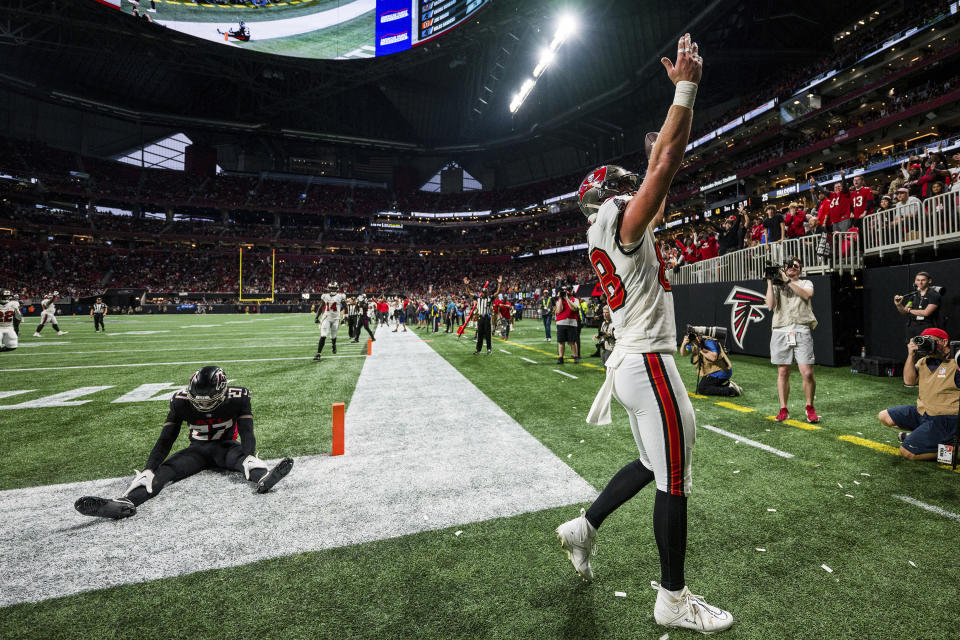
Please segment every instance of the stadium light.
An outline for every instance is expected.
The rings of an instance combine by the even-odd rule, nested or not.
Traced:
[[[525,79],[519,90],[512,98],[509,107],[510,113],[516,113],[525,100],[529,96],[537,81],[554,61],[558,50],[567,39],[576,32],[579,26],[578,18],[573,14],[563,14],[558,18],[556,31],[553,38],[548,47],[541,52],[539,59],[533,71],[533,77]]]

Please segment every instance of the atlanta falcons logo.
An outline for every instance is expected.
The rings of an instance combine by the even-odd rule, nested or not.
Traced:
[[[736,344],[742,349],[744,336],[748,327],[751,322],[759,322],[766,318],[762,308],[766,306],[765,296],[755,291],[741,287],[735,285],[728,295],[724,303],[732,306],[730,324]]]

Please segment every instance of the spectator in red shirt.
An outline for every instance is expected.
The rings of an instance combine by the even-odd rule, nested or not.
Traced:
[[[719,256],[719,244],[716,236],[714,233],[710,233],[708,237],[702,238],[699,243],[699,256],[701,260],[705,260]]]
[[[874,210],[874,194],[871,188],[864,185],[862,176],[855,176],[853,179],[853,188],[850,192],[852,211],[853,225],[859,227],[859,221],[863,216],[871,214]]]
[[[841,180],[834,184],[834,190],[828,193],[816,184],[815,180],[810,180],[818,194],[823,195],[827,204],[827,225],[829,231],[840,232],[847,231],[852,224],[851,216],[852,204],[848,185],[845,178],[845,173],[841,171]],[[820,218],[821,224],[824,218]]]
[[[789,202],[788,209],[784,221],[787,238],[802,237],[805,233],[805,228],[806,214],[799,206],[797,202]]]

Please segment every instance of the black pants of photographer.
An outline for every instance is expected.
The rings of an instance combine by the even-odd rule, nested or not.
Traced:
[[[479,353],[485,339],[486,342],[486,347],[489,352],[491,349],[491,319],[489,315],[483,315],[478,318],[476,352]]]
[[[702,395],[725,396],[734,396],[738,395],[737,391],[729,385],[729,379],[722,381],[710,376],[705,376],[700,379],[697,388],[697,393]]]

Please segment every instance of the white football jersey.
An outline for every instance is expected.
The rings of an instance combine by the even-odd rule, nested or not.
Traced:
[[[618,232],[622,215],[631,196],[617,196],[606,201],[598,211],[596,220],[587,231],[589,258],[609,302],[618,346],[633,352],[652,353],[674,353],[677,347],[674,308],[670,284],[665,273],[666,267],[662,259],[652,230],[649,226],[640,241],[631,249],[626,249],[620,245]]]
[[[345,294],[341,293],[325,293],[321,295],[321,299],[323,306],[323,315],[330,317],[339,317],[341,312],[344,308]]]
[[[13,300],[9,300],[0,305],[0,327],[12,327],[14,318],[20,315],[18,302]]]
[[[41,305],[42,313],[46,313],[51,315],[55,315],[56,309],[55,304],[52,299],[43,299]]]

